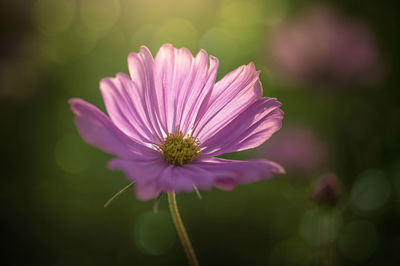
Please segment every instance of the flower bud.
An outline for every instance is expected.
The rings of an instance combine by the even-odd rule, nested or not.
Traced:
[[[340,184],[336,175],[332,173],[326,173],[319,177],[315,184],[314,184],[312,197],[315,202],[320,205],[335,206],[340,202],[341,194],[341,188]]]

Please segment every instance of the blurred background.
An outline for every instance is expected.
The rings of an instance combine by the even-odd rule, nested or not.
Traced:
[[[121,72],[128,73],[126,58],[129,52],[137,52],[142,44],[148,46],[154,55],[162,44],[169,42],[178,47],[187,47],[195,54],[201,48],[220,59],[219,78],[239,66],[253,61],[261,72],[264,96],[277,97],[282,103],[285,114],[283,127],[263,146],[253,150],[225,156],[234,159],[265,158],[279,162],[287,169],[287,174],[270,180],[241,186],[229,192],[216,189],[202,192],[203,199],[199,200],[194,193],[182,193],[177,196],[182,216],[202,265],[400,265],[400,155],[399,98],[400,36],[395,1],[377,1],[245,0],[35,0],[1,0],[0,5],[0,51],[1,187],[2,259],[5,265],[186,265],[185,257],[171,222],[165,197],[161,198],[158,214],[152,212],[154,201],[140,202],[130,190],[105,209],[102,204],[128,183],[122,172],[108,171],[106,164],[110,156],[88,145],[78,136],[67,101],[70,97],[81,97],[105,110],[98,87],[100,79]]]

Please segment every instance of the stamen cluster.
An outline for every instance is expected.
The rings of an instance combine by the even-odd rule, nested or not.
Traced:
[[[178,131],[180,132],[168,134],[163,144],[158,147],[162,152],[164,160],[171,164],[180,165],[188,163],[192,161],[196,156],[200,156],[200,144],[199,140],[192,136],[184,136],[182,132]]]

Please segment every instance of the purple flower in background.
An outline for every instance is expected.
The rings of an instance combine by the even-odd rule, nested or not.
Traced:
[[[310,84],[342,85],[348,83],[354,83],[367,84],[377,82],[382,75],[382,66],[377,46],[374,37],[365,24],[353,18],[346,17],[326,7],[313,7],[297,18],[278,27],[270,39],[269,50],[272,68],[277,75],[295,82]]]
[[[187,48],[177,49],[168,44],[162,46],[154,59],[148,49],[142,46],[139,53],[132,53],[128,57],[129,76],[118,72],[115,78],[105,78],[99,83],[109,118],[94,106],[80,99],[69,100],[78,130],[83,139],[92,145],[117,156],[109,162],[109,168],[124,171],[128,178],[135,183],[137,196],[143,200],[153,198],[165,191],[191,191],[196,188],[209,189],[213,186],[223,189],[231,189],[242,183],[248,183],[271,177],[272,173],[284,173],[283,168],[277,164],[266,160],[241,161],[227,160],[213,157],[220,154],[249,149],[259,146],[281,127],[283,113],[280,108],[281,104],[274,98],[262,97],[262,88],[253,63],[239,67],[215,83],[218,65],[218,60],[202,50],[194,57]]]
[[[326,160],[326,147],[315,135],[311,129],[302,126],[294,125],[290,125],[283,128],[280,132],[280,134],[274,137],[259,149],[259,154],[266,158],[270,158],[285,166],[289,173],[308,174],[318,169]]]

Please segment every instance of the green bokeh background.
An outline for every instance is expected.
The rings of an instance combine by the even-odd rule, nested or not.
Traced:
[[[384,80],[378,85],[365,87],[349,85],[339,90],[294,89],[276,81],[266,65],[266,42],[275,26],[306,7],[321,2],[305,0],[227,1],[211,0],[58,0],[16,1],[0,1],[0,98],[2,182],[1,186],[2,260],[9,265],[186,265],[185,257],[171,222],[165,196],[161,200],[158,214],[153,214],[153,201],[140,202],[130,190],[104,210],[103,203],[128,183],[122,173],[107,170],[106,162],[112,157],[86,144],[77,134],[67,102],[70,97],[80,97],[104,109],[98,85],[101,78],[127,71],[126,58],[129,52],[138,51],[141,45],[147,45],[154,55],[163,43],[172,43],[177,47],[187,47],[194,53],[203,48],[220,59],[219,78],[240,65],[253,61],[260,70],[265,96],[279,97],[285,113],[284,123],[299,122],[313,128],[329,147],[329,161],[320,169],[306,176],[293,172],[271,180],[240,186],[229,192],[217,190],[202,192],[203,199],[199,200],[195,193],[182,193],[177,196],[183,219],[202,265],[325,265],[399,265],[400,261],[400,179],[399,74],[400,36],[395,1],[373,1],[341,0],[324,2],[365,21],[376,35],[385,65]],[[326,172],[335,172],[343,186],[343,199],[338,207],[331,209],[316,206],[311,200],[312,185],[317,177]],[[256,156],[252,151],[227,155],[231,158],[244,159]],[[320,229],[327,227],[326,233],[321,236]]]

